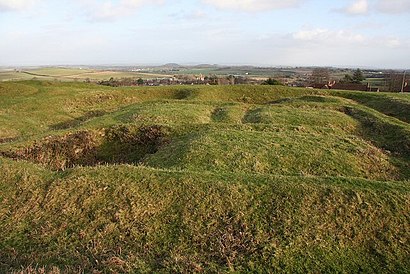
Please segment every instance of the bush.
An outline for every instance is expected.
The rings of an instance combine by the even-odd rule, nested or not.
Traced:
[[[279,81],[277,80],[272,78],[268,78],[267,80],[262,83],[262,85],[284,85]]]

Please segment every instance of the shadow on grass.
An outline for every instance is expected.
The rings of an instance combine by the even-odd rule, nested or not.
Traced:
[[[100,117],[108,113],[104,111],[96,110],[98,111],[90,111],[84,114],[84,115],[74,119],[58,123],[50,126],[50,129],[56,130],[67,129],[71,128],[76,127],[87,121],[92,119],[93,118]]]
[[[313,96],[305,96],[293,98],[283,98],[276,100],[268,102],[268,104],[279,104],[295,102],[302,102],[321,103],[340,103],[340,100],[336,98],[327,97],[323,96],[315,96],[311,95]]]
[[[193,90],[185,88],[186,89],[181,89],[177,90],[174,96],[174,99],[181,100],[188,99],[191,95],[192,97],[193,91]]]
[[[380,117],[368,111],[352,107],[345,107],[343,111],[346,114],[359,121],[360,125],[359,130],[359,135],[365,139],[370,141],[378,147],[386,151],[391,153],[392,163],[400,169],[400,173],[406,179],[410,179],[410,130],[403,126],[389,122]]]
[[[249,123],[261,123],[262,121],[262,113],[263,109],[261,108],[257,108],[255,109],[251,109],[246,112],[242,120],[242,123],[246,124]]]
[[[405,101],[395,100],[386,96],[378,94],[367,94],[355,92],[351,92],[347,93],[338,93],[337,95],[345,98],[353,100],[368,107],[378,111],[386,115],[394,117],[404,122],[410,123],[410,103]]]

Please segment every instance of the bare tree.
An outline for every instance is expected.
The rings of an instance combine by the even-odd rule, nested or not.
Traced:
[[[402,72],[396,72],[392,71],[387,75],[386,80],[387,90],[393,92],[399,92],[402,90],[403,84],[404,83],[410,80],[408,74],[407,76]]]
[[[310,82],[313,84],[327,84],[330,80],[330,73],[329,69],[325,68],[317,68],[313,69],[310,79]]]

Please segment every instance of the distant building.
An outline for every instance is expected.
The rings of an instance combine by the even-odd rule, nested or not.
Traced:
[[[369,91],[370,86],[367,83],[367,85],[355,83],[342,83],[338,82],[340,83],[336,83],[330,87],[330,89],[345,90],[366,91]]]
[[[316,89],[329,89],[329,86],[326,84],[313,84],[309,87]]]

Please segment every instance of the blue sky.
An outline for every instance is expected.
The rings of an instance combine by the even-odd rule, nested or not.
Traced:
[[[235,0],[62,0],[58,1],[44,0],[0,0],[0,65],[36,65],[159,64],[171,62],[181,63],[244,64],[280,66],[351,66],[387,68],[410,68],[410,0]]]

